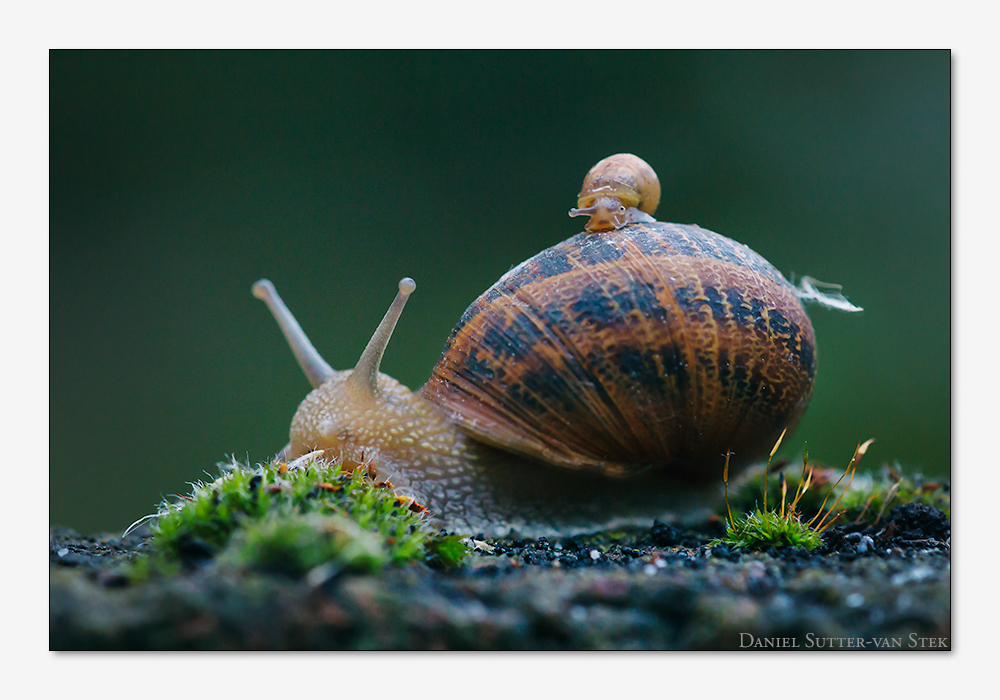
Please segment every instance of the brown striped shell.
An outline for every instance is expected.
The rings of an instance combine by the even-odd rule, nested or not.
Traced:
[[[733,450],[733,468],[765,456],[782,430],[797,423],[811,396],[817,356],[812,326],[792,287],[770,263],[746,246],[696,225],[632,224],[599,234],[581,233],[534,256],[506,274],[470,306],[453,331],[422,395],[440,408],[465,431],[489,444],[562,466],[622,476],[657,467],[691,481],[719,480],[726,451]]]

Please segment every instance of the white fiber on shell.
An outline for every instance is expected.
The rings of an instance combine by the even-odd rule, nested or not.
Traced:
[[[796,296],[802,301],[817,303],[825,307],[851,313],[863,311],[862,307],[854,306],[841,292],[841,285],[825,283],[805,275],[800,281],[799,285],[794,288]]]

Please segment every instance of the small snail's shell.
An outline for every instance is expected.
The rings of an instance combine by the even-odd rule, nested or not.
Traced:
[[[570,211],[571,216],[591,216],[585,230],[592,231],[612,230],[636,221],[653,221],[651,216],[643,216],[641,212],[651,215],[655,212],[662,194],[657,175],[645,161],[633,154],[621,153],[602,159],[587,173],[578,197],[578,208]]]
[[[810,398],[815,370],[815,342],[812,326],[790,283],[769,263],[746,246],[694,225],[636,224],[597,235],[584,232],[534,256],[509,272],[472,304],[456,326],[422,394],[473,436],[492,445],[559,465],[619,476],[657,467],[693,481],[719,480],[726,451],[732,449],[734,468],[766,455],[782,430],[797,423]]]

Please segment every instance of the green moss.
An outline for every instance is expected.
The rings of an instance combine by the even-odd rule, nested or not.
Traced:
[[[899,467],[884,466],[878,472],[856,478],[855,486],[845,493],[840,505],[845,512],[843,520],[849,522],[857,519],[872,522],[896,506],[914,503],[921,504],[941,510],[950,519],[950,483],[928,480],[920,474],[903,475]]]
[[[222,562],[240,567],[299,576],[324,563],[333,562],[344,568],[361,571],[374,571],[388,562],[388,548],[377,534],[362,528],[345,516],[310,514],[271,514],[260,520],[253,521],[236,531],[221,558]]]
[[[385,565],[426,559],[440,567],[454,566],[465,556],[465,546],[456,538],[437,538],[427,520],[426,510],[409,498],[398,496],[388,482],[377,483],[365,468],[345,472],[341,465],[308,459],[295,467],[275,462],[251,468],[234,463],[214,482],[194,484],[191,494],[161,506],[151,526],[153,537],[151,558],[133,569],[133,579],[147,578],[153,570],[168,574],[193,557],[218,557],[221,564],[300,576],[315,567],[328,562],[348,569],[370,571]]]
[[[425,561],[430,565],[436,568],[451,568],[460,565],[469,551],[468,547],[463,542],[464,538],[459,535],[442,535],[429,538],[425,545],[426,554]]]
[[[727,525],[726,537],[711,544],[725,543],[729,546],[750,549],[759,549],[765,547],[784,547],[803,548],[811,550],[822,544],[822,537],[818,532],[794,515],[782,515],[774,511],[763,512],[758,509]]]
[[[738,517],[734,516],[728,488],[729,455],[727,455],[723,478],[726,485],[727,531],[724,539],[712,541],[713,545],[723,543],[739,548],[786,547],[813,549],[822,543],[821,532],[830,527],[841,513],[835,512],[845,491],[851,489],[859,461],[874,440],[870,440],[858,445],[847,468],[837,480],[829,483],[825,471],[808,464],[808,453],[804,456],[800,479],[790,485],[786,474],[781,474],[778,479],[778,492],[771,495],[771,458],[778,449],[784,436],[784,431],[774,446],[761,475],[760,491],[764,508],[757,507]],[[751,477],[744,486],[734,494],[734,499],[745,498],[747,486],[755,481]],[[800,515],[807,509],[814,512],[806,521]],[[837,494],[837,489],[848,476],[842,490]],[[768,510],[769,501],[774,508]]]
[[[857,521],[871,523],[894,507],[910,503],[918,503],[940,509],[950,518],[950,490],[947,483],[928,480],[919,474],[903,475],[899,467],[885,466],[873,473],[859,474],[849,485],[845,481],[833,491],[827,506],[842,495],[837,509],[842,512],[836,523],[841,524]],[[760,507],[763,501],[764,469],[760,468],[749,473],[729,489],[729,504],[735,516],[747,514]],[[843,472],[819,466],[811,466],[812,472],[810,487],[801,497],[796,508],[805,519],[809,519],[819,512],[824,500]],[[779,504],[781,499],[781,478],[772,469],[768,481],[768,504]],[[794,494],[799,487],[802,476],[801,466],[784,468],[788,494]]]
[[[770,461],[761,469],[748,475],[730,491],[728,487],[728,458],[725,471],[727,515],[727,535],[712,544],[725,543],[740,548],[779,547],[803,547],[811,550],[821,543],[820,533],[835,523],[873,523],[878,521],[891,506],[919,503],[940,509],[950,518],[950,490],[949,485],[926,481],[919,475],[904,477],[898,469],[883,467],[878,474],[857,477],[857,465],[873,440],[858,445],[846,470],[841,472],[809,464],[806,452],[801,469],[776,474],[780,469],[771,469]],[[771,454],[778,450],[780,437]]]
[[[124,573],[134,584],[140,584],[157,577],[168,577],[176,575],[182,570],[179,561],[171,559],[156,551],[152,551],[144,556],[140,556],[127,564],[123,568]]]

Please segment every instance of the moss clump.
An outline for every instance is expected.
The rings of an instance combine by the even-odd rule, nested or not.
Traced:
[[[847,468],[832,486],[821,490],[825,492],[814,514],[807,522],[801,516],[806,498],[815,484],[816,470],[809,468],[807,452],[803,462],[802,474],[797,484],[791,489],[792,497],[788,502],[789,484],[785,475],[781,474],[778,498],[771,498],[770,503],[781,505],[772,510],[768,510],[769,494],[769,482],[771,459],[778,449],[785,434],[784,430],[772,449],[764,469],[761,490],[763,498],[763,508],[756,508],[738,518],[734,517],[728,491],[728,477],[729,457],[727,453],[723,477],[726,488],[726,501],[728,518],[726,537],[713,541],[710,545],[725,544],[739,548],[792,547],[812,550],[822,543],[821,533],[828,528],[842,515],[842,511],[835,513],[844,493],[850,490],[860,460],[874,440],[870,440],[858,445]],[[844,488],[827,509],[827,503],[847,476],[851,476]]]
[[[344,568],[361,571],[376,570],[387,562],[387,550],[382,539],[377,534],[362,528],[349,518],[337,515],[325,515],[313,512],[306,514],[270,514],[264,518],[250,522],[235,532],[222,556],[224,563],[252,569],[299,576],[324,563],[333,562]]]
[[[843,483],[836,488],[834,498],[840,497],[839,507],[843,511],[838,524],[856,522],[874,523],[896,506],[914,503],[925,505],[942,511],[950,517],[950,491],[948,483],[928,480],[919,474],[903,475],[899,467],[884,466],[874,473],[858,475],[849,486]],[[806,464],[804,469],[786,467],[783,472],[789,492],[795,493],[806,478],[811,487],[801,496],[797,508],[804,518],[811,518],[819,512],[824,500],[844,472],[831,468]],[[736,487],[729,491],[729,504],[733,512],[739,515],[751,513],[760,506],[763,497],[765,469],[761,468],[751,472],[741,479]],[[781,482],[776,469],[771,468],[768,479],[767,500],[771,503],[778,503],[781,498]]]
[[[292,466],[278,461],[252,468],[236,463],[227,466],[225,472],[214,482],[194,484],[192,493],[173,502],[162,504],[152,523],[152,560],[135,568],[135,578],[149,577],[152,568],[166,574],[180,566],[218,557],[222,564],[301,576],[314,567],[329,562],[340,568],[370,572],[382,565],[424,560],[441,567],[458,564],[467,550],[457,537],[436,536],[427,521],[426,509],[411,498],[397,495],[389,482],[375,482],[375,470],[365,465],[350,471],[341,465],[310,458],[297,460]]]
[[[762,511],[758,509],[728,524],[726,536],[712,544],[723,543],[732,547],[751,549],[759,549],[765,547],[791,547],[812,550],[822,544],[822,538],[819,532],[811,527],[808,523],[804,523],[796,516],[783,515],[775,511]]]
[[[435,568],[446,569],[460,565],[470,551],[464,542],[464,537],[457,535],[441,535],[430,537],[425,544],[426,555],[425,560],[429,565]]]
[[[856,521],[876,522],[898,505],[920,504],[942,511],[950,520],[950,484],[946,482],[928,480],[920,474],[903,475],[898,465],[894,467],[884,466],[877,472],[859,477],[853,487],[845,492],[840,504],[844,511],[844,522]]]

